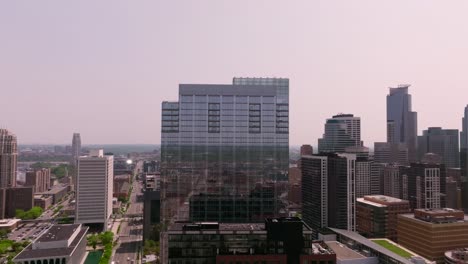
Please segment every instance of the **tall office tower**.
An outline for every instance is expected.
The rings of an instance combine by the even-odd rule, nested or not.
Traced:
[[[162,102],[161,169],[161,188],[162,216],[164,221],[175,220],[242,222],[262,221],[265,217],[277,215],[281,206],[278,199],[280,194],[277,188],[277,182],[286,181],[289,164],[289,80],[278,78],[233,78],[233,84],[222,85],[196,84],[179,84],[179,102]]]
[[[464,110],[464,116],[462,119],[462,130],[460,133],[460,165],[462,172],[462,176],[467,176],[468,170],[468,105],[467,105]]]
[[[37,193],[45,192],[49,190],[50,188],[50,169],[48,168],[44,168],[40,169],[34,169],[36,170],[26,172],[26,179],[25,186],[34,186],[34,192]]]
[[[407,187],[402,187],[403,191],[407,190],[407,198],[402,198],[409,201],[412,209],[433,209],[446,207],[446,172],[444,164],[413,163],[412,163],[410,167],[403,167],[400,172],[402,178],[406,177],[407,181]]]
[[[72,145],[72,164],[76,166],[77,164],[78,159],[81,155],[81,138],[79,133],[75,133],[73,134]]]
[[[358,157],[360,158],[356,158],[355,167],[355,188],[356,198],[359,198],[371,194],[371,187],[372,165],[373,161],[368,159],[369,158]]]
[[[396,163],[402,165],[409,165],[408,158],[408,149],[405,144],[395,144],[383,142],[374,142],[374,159],[376,163]]]
[[[303,220],[315,231],[314,235],[317,236],[317,232],[320,228],[331,227],[355,231],[356,227],[355,202],[356,202],[355,187],[355,170],[356,156],[353,154],[335,154],[329,153],[302,157],[302,188]]]
[[[424,130],[422,136],[418,136],[418,158],[420,159],[427,153],[433,153],[438,155],[442,157],[442,163],[446,165],[447,168],[460,168],[459,136],[459,129],[443,129],[439,127],[429,127],[428,130]]]
[[[12,187],[16,186],[17,158],[18,153],[17,150],[17,140],[16,135],[12,134],[9,130],[5,129],[0,129],[0,188]]]
[[[417,113],[412,111],[412,105],[411,96],[408,92],[409,85],[400,85],[396,88],[390,88],[389,93],[387,96],[387,142],[393,144],[404,143],[408,148],[408,156],[410,161],[413,162],[417,160]]]
[[[356,176],[355,182],[356,188],[356,196],[357,198],[372,194],[372,184],[375,184],[375,179],[373,179],[373,173],[372,175],[374,160],[369,158],[369,148],[362,146],[353,146],[345,148],[345,153],[356,154],[356,166],[355,170]]]
[[[113,156],[108,156],[103,154],[103,149],[99,150],[91,150],[88,156],[81,156],[78,160],[78,174],[76,186],[76,202],[75,223],[86,224],[96,224],[102,227],[103,230],[107,230],[107,223],[112,213],[113,181]]]
[[[400,173],[400,166],[396,165],[385,165],[383,168],[383,194],[386,196],[394,197],[399,198],[403,198],[403,187],[402,189],[403,181],[402,176]]]
[[[346,147],[355,146],[362,146],[361,136],[360,117],[355,117],[351,114],[340,114],[334,116],[330,119],[327,119],[325,126],[325,132],[322,138],[318,140],[318,149],[319,153],[324,152],[345,152]]]
[[[313,155],[313,147],[311,145],[305,144],[300,147],[300,154],[301,156],[306,155]]]

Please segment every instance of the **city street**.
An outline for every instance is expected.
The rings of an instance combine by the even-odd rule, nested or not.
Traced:
[[[142,248],[142,234],[143,230],[141,213],[143,212],[142,191],[142,185],[138,180],[134,180],[132,193],[130,199],[131,202],[126,214],[130,216],[135,215],[141,215],[136,217],[129,217],[125,216],[121,219],[121,223],[117,248],[113,260],[116,263],[138,263],[137,258],[137,252]]]

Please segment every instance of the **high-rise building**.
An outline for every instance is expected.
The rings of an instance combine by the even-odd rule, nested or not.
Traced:
[[[72,164],[76,166],[78,158],[81,156],[81,138],[79,133],[75,133],[73,134],[72,143]]]
[[[447,208],[434,210],[420,209],[415,210],[413,214],[402,214],[398,216],[398,224],[397,231],[399,244],[400,244],[412,251],[431,261],[436,261],[436,263],[444,263],[444,253],[448,250],[468,247],[468,217],[461,211]]]
[[[468,105],[467,105],[464,110],[464,116],[462,119],[462,129],[460,133],[460,165],[462,172],[462,176],[467,176],[468,172]]]
[[[407,196],[406,198],[404,192],[401,198],[408,200],[412,209],[434,209],[446,207],[446,172],[444,164],[413,163],[408,167],[402,167],[400,172],[402,183],[401,188],[402,192],[407,191]]]
[[[50,188],[50,169],[48,168],[43,168],[41,169],[34,169],[36,170],[26,172],[26,177],[25,186],[34,186],[35,188],[34,192],[36,193],[40,193],[48,191]]]
[[[107,230],[107,222],[112,213],[113,178],[113,156],[104,155],[102,148],[101,150],[91,150],[88,156],[81,156],[78,160],[78,174],[76,188],[76,203],[75,222],[83,224],[97,224],[102,225],[103,230]]]
[[[373,161],[366,158],[365,158],[360,157],[356,159],[355,166],[355,188],[356,198],[362,197],[371,194],[371,190],[372,166]]]
[[[340,114],[334,116],[326,121],[325,128],[325,132],[322,138],[318,140],[318,152],[344,152],[347,147],[354,146],[362,146],[363,144],[361,140],[361,128],[360,117],[355,117],[351,114]]]
[[[356,156],[353,154],[335,154],[329,153],[302,157],[302,197],[303,219],[314,231],[314,235],[317,236],[319,229],[327,227],[332,227],[354,231],[356,230],[355,209],[356,196],[355,193],[355,170]]]
[[[17,159],[18,152],[17,149],[17,140],[16,135],[12,134],[9,130],[5,129],[0,129],[0,188],[15,187],[16,185]]]
[[[397,242],[397,218],[398,214],[406,213],[410,212],[409,202],[407,201],[392,197],[381,195],[374,195],[370,196],[365,196],[361,198],[357,198],[356,211],[356,215],[357,231],[366,237],[373,238],[387,238]]]
[[[439,127],[429,127],[428,130],[424,130],[422,136],[418,136],[418,158],[420,159],[427,153],[433,153],[438,155],[442,157],[442,163],[446,165],[446,168],[460,168],[459,136],[459,129],[443,129]]]
[[[402,143],[406,145],[408,149],[408,157],[411,162],[415,162],[417,159],[417,112],[412,112],[412,105],[411,96],[408,92],[409,85],[400,85],[396,88],[390,88],[387,97],[387,142],[394,144]]]
[[[198,84],[179,84],[179,102],[162,102],[161,171],[161,190],[162,216],[164,220],[187,220],[192,216],[199,220],[233,222],[263,221],[264,217],[277,215],[281,206],[278,199],[280,194],[275,186],[277,182],[286,181],[289,162],[289,80],[278,78],[233,78],[233,84],[220,85]],[[230,208],[223,206],[224,201],[237,206]]]
[[[403,165],[409,165],[408,158],[408,149],[406,145],[401,143],[397,144],[382,142],[374,142],[374,159],[376,163],[395,163]]]
[[[402,177],[400,173],[400,166],[391,164],[390,164],[383,166],[383,194],[386,196],[399,198],[403,198],[404,197],[403,192],[405,191],[403,187],[403,181]]]

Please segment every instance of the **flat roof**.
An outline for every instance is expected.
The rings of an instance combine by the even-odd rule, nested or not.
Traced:
[[[68,239],[75,231],[79,228],[80,224],[69,224],[65,225],[55,225],[51,227],[48,231],[38,238],[35,242],[43,242],[60,241]]]
[[[60,192],[69,187],[69,185],[67,184],[59,184],[61,185],[56,185],[51,188],[53,189],[48,190],[48,191],[40,193],[36,193],[39,195],[50,194],[56,194]]]
[[[71,255],[80,241],[81,241],[88,231],[88,227],[82,226],[81,230],[72,242],[69,247],[63,248],[59,248],[37,249],[32,249],[32,244],[29,245],[21,252],[12,260],[22,260],[54,257],[67,256]]]
[[[400,256],[397,254],[385,248],[366,238],[358,234],[358,233],[346,230],[333,228],[328,228],[337,234],[347,237],[371,249],[379,252],[393,259],[405,264],[411,264],[413,263],[409,260]]]
[[[366,258],[366,257],[353,250],[342,244],[336,241],[329,241],[325,242],[336,254],[337,259],[346,260],[358,259],[362,259]]]
[[[455,219],[451,222],[438,223],[436,222],[426,221],[415,217],[414,214],[399,214],[399,216],[407,218],[412,219],[419,221],[423,223],[432,224],[439,224],[437,225],[444,224],[462,223],[468,222],[468,215],[465,214],[464,216],[464,220],[457,220]]]
[[[14,219],[4,219],[0,220],[0,227],[8,227],[13,225],[21,221],[21,219],[16,219],[16,218]]]

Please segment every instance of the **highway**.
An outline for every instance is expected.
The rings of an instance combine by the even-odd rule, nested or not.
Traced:
[[[143,233],[142,219],[141,217],[135,218],[127,218],[123,217],[121,221],[120,231],[118,235],[119,237],[119,242],[113,260],[116,263],[139,263],[137,260],[137,252],[141,250],[142,244],[142,231]],[[131,202],[126,214],[143,214],[143,203],[142,184],[139,180],[134,180],[133,185],[133,190],[130,199]]]

